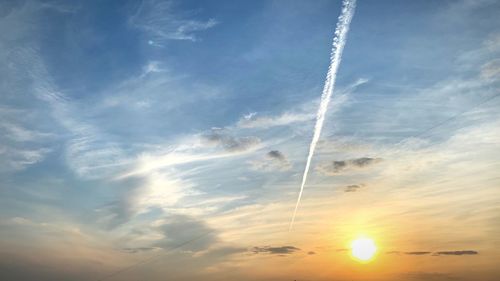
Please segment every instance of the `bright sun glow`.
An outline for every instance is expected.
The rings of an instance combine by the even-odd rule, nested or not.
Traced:
[[[377,250],[377,248],[373,240],[368,238],[360,238],[355,240],[354,240],[351,245],[351,253],[353,257],[361,261],[365,262],[371,260],[374,256]]]

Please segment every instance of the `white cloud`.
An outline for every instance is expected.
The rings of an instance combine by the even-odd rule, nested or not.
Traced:
[[[149,61],[143,68],[143,72],[141,76],[142,77],[143,77],[151,73],[163,72],[167,71],[161,67],[161,62],[157,61]]]
[[[14,110],[16,109],[7,110],[4,108],[0,112],[0,116],[3,121],[0,125],[0,171],[6,172],[22,170],[31,165],[42,161],[51,150],[49,142],[54,136],[49,133],[45,133],[30,129],[20,123],[28,121],[24,119],[25,113],[21,110]]]
[[[66,149],[66,159],[69,166],[76,174],[82,177],[95,179],[100,178],[107,178],[111,177],[131,164],[131,159],[128,159],[118,145],[114,145],[111,143],[101,140],[94,136],[89,135],[87,136],[75,136],[73,140],[68,141]]]
[[[182,40],[197,41],[196,32],[202,31],[213,27],[218,23],[214,19],[200,20],[189,19],[190,14],[183,14],[179,11],[174,11],[173,3],[169,1],[143,0],[136,12],[129,20],[130,24],[134,27],[143,30],[149,37],[148,44],[155,46],[163,46],[169,40]]]
[[[317,100],[312,101],[302,105],[293,111],[288,111],[278,115],[268,115],[260,116],[256,111],[245,115],[237,122],[236,126],[242,128],[259,128],[266,129],[279,126],[289,126],[296,125],[299,123],[312,121],[316,116],[316,104]],[[329,115],[333,114],[339,110],[348,101],[349,95],[353,93],[359,86],[368,83],[370,79],[360,78],[345,88],[337,90],[334,94],[330,107]]]
[[[30,165],[42,161],[43,157],[51,150],[42,148],[43,149],[31,150],[19,150],[15,152],[14,153],[14,158],[15,160],[11,163],[13,164],[15,169],[21,169],[28,165]]]
[[[13,140],[17,142],[21,142],[34,141],[42,139],[47,137],[52,136],[52,134],[39,132],[34,130],[30,130],[24,127],[17,124],[9,123],[5,122],[0,125],[0,130],[3,129],[4,131],[4,135]]]
[[[215,152],[199,148],[199,143],[195,142],[192,147],[186,146],[186,144],[181,144],[177,147],[168,151],[158,151],[144,152],[139,155],[131,169],[128,170],[116,178],[120,179],[138,175],[144,175],[179,165],[226,158],[237,157],[248,153],[260,148],[259,146],[254,146],[245,150]]]
[[[46,143],[46,137],[50,135],[30,130],[15,124],[5,122],[0,125],[0,171],[6,172],[22,170],[33,164],[41,162],[51,150]]]
[[[246,115],[238,121],[237,126],[244,128],[268,128],[278,126],[285,126],[300,122],[310,121],[314,119],[314,113],[292,113],[286,112],[281,115],[275,116],[260,116],[256,114],[250,115]]]
[[[493,60],[488,62],[484,64],[481,68],[481,72],[480,74],[482,78],[487,79],[493,79],[497,80],[500,75],[500,59],[495,59]]]

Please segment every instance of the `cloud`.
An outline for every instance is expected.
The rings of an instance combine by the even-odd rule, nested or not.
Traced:
[[[202,139],[205,144],[222,147],[225,150],[229,152],[240,152],[248,150],[260,144],[261,140],[257,137],[253,136],[241,137],[235,137],[228,134],[222,129],[217,128],[213,128],[211,132],[202,136]]]
[[[66,151],[66,161],[69,167],[80,177],[91,179],[95,179],[109,177],[116,174],[124,169],[131,163],[130,159],[127,159],[119,145],[107,141],[102,138],[97,131],[89,127],[89,131],[79,133],[71,140],[67,142]]]
[[[268,246],[264,246],[262,247],[253,247],[252,252],[256,254],[260,253],[277,254],[279,255],[292,254],[296,252],[302,250],[298,248],[293,246],[286,246],[274,247]]]
[[[479,252],[472,250],[461,250],[457,251],[439,251],[435,252],[427,251],[412,251],[408,252],[394,251],[390,251],[385,253],[388,254],[394,254],[401,255],[399,254],[410,255],[414,255],[418,256],[425,255],[439,256],[446,255],[460,255],[458,256],[465,255],[475,255],[479,254]]]
[[[73,6],[72,3],[68,3],[64,1],[54,0],[52,1],[48,1],[41,3],[41,7],[46,9],[50,9],[56,11],[60,13],[73,13],[77,12],[80,8],[79,6]]]
[[[277,115],[260,115],[256,112],[252,112],[243,116],[237,123],[237,127],[243,128],[266,129],[274,127],[295,125],[298,123],[313,121],[316,116],[317,104],[318,100],[314,100],[306,103],[293,110],[287,111]],[[339,89],[334,100],[333,99],[330,105],[329,116],[339,111],[344,104],[349,100],[349,95],[356,91],[359,86],[367,83],[370,79],[360,78],[353,83],[342,89]]]
[[[483,45],[486,50],[486,52],[494,54],[495,53],[500,51],[500,33],[493,33],[495,34],[491,34],[488,39],[486,39],[483,43]]]
[[[34,149],[8,146],[0,144],[0,172],[10,172],[15,171],[22,170],[26,168],[31,165],[35,164],[42,161],[45,157],[51,150],[47,148],[36,148]]]
[[[364,167],[378,162],[382,159],[378,158],[372,158],[364,157],[362,158],[354,159],[346,161],[351,164],[350,165],[358,167]]]
[[[139,118],[137,119],[150,118],[156,114],[168,114],[172,118],[182,118],[177,111],[180,108],[188,106],[190,108],[195,104],[204,101],[210,102],[214,98],[223,95],[222,90],[218,87],[209,85],[200,81],[194,82],[190,79],[188,75],[181,74],[170,68],[168,64],[160,60],[150,60],[143,63],[142,69],[137,71],[135,75],[129,76],[125,79],[112,84],[99,94],[102,98],[102,102],[98,103],[93,110],[96,114],[101,115],[112,112],[113,114],[123,115],[130,119]],[[107,125],[120,125],[115,123],[113,119],[104,119]],[[200,93],[196,95],[192,95],[193,92]]]
[[[310,251],[306,254],[310,255],[314,255],[317,253],[313,251]]]
[[[110,182],[113,185],[120,188],[120,191],[115,199],[97,210],[98,222],[102,224],[109,229],[113,229],[130,221],[141,214],[145,214],[151,211],[169,212],[180,209],[187,211],[199,213],[215,206],[222,206],[226,203],[239,198],[231,197],[219,198],[219,197],[202,194],[196,190],[196,185],[191,181],[185,178],[184,174],[162,171],[164,172],[149,170],[139,175],[128,175]],[[195,204],[191,205],[187,204],[188,199],[198,199]]]
[[[122,251],[129,253],[135,253],[151,251],[157,248],[151,247],[137,247],[135,248],[123,248]]]
[[[309,121],[313,120],[315,115],[312,113],[294,113],[286,112],[281,115],[277,116],[259,116],[255,113],[250,114],[245,116],[237,122],[237,126],[243,128],[267,128],[279,126],[285,126],[301,122]]]
[[[140,77],[140,78],[144,78],[148,75],[154,73],[166,72],[167,70],[162,68],[161,66],[161,62],[159,61],[150,61],[144,66],[143,67],[142,73]]]
[[[173,215],[165,220],[161,225],[157,226],[157,229],[164,237],[153,245],[168,250],[174,248],[179,248],[184,251],[197,252],[206,250],[218,241],[216,232],[204,222],[193,217],[182,215]]]
[[[214,27],[217,23],[215,19],[201,20],[190,19],[193,13],[183,13],[175,10],[173,3],[170,1],[144,0],[140,5],[135,14],[129,19],[129,23],[134,27],[144,31],[149,38],[148,43],[154,46],[163,46],[169,40],[188,40],[193,42],[199,40],[194,33]]]
[[[280,170],[282,171],[291,169],[291,165],[286,156],[281,152],[277,150],[272,150],[267,153],[265,158],[258,160],[250,161],[251,166],[254,170],[265,171],[271,171]]]
[[[59,92],[48,72],[44,58],[37,52],[40,48],[38,38],[32,35],[41,32],[43,19],[48,17],[47,13],[60,12],[65,13],[73,11],[72,6],[59,1],[21,1],[13,5],[8,5],[1,11],[0,30],[0,58],[4,63],[0,68],[0,91],[2,95],[0,99],[0,117],[2,121],[0,127],[0,171],[19,171],[44,160],[50,151],[61,146],[60,141],[76,132],[77,128],[81,128],[80,124],[76,124],[74,116],[78,114],[71,108],[66,107],[68,99]],[[59,123],[68,130],[61,133]],[[99,166],[98,162],[92,164]]]
[[[355,192],[359,190],[360,188],[364,187],[364,184],[357,184],[355,185],[349,185],[345,187],[344,192]]]
[[[284,155],[280,151],[276,150],[272,150],[267,153],[267,156],[272,159],[276,159],[280,161],[285,161],[286,159]]]
[[[108,229],[113,229],[129,221],[138,211],[138,195],[141,194],[141,188],[146,185],[146,179],[138,177],[130,177],[119,182],[121,192],[118,194],[117,198],[95,210],[96,222]]]
[[[266,154],[267,158],[272,160],[272,161],[275,165],[280,167],[283,170],[287,170],[291,168],[291,165],[287,158],[281,151],[277,150],[271,150]]]
[[[132,203],[130,198],[125,195],[120,195],[120,198],[108,203],[101,207],[95,210],[97,218],[96,222],[103,225],[104,228],[109,229],[113,229],[129,221],[133,216],[136,213],[135,204]]]
[[[10,172],[22,170],[29,166],[40,162],[44,160],[47,154],[51,152],[52,142],[55,138],[54,134],[42,132],[36,129],[36,122],[39,117],[37,111],[32,109],[2,106],[0,99],[0,119],[2,120],[0,124],[0,172]],[[0,86],[0,91],[5,87]]]
[[[334,161],[330,163],[321,165],[317,167],[317,170],[325,175],[336,175],[348,171],[355,169],[359,169],[368,167],[373,165],[383,160],[380,158],[375,158],[364,157],[360,158],[346,160]]]
[[[428,255],[432,253],[433,252],[423,251],[415,251],[411,252],[406,252],[403,254],[410,255]]]
[[[123,151],[118,144],[109,141],[107,135],[101,132],[100,128],[82,120],[80,108],[81,104],[69,98],[59,90],[43,59],[35,48],[26,48],[15,51],[20,53],[12,57],[12,64],[16,65],[24,80],[30,81],[25,88],[19,88],[21,93],[29,93],[34,109],[28,108],[30,113],[38,120],[25,120],[33,124],[43,124],[43,122],[58,123],[57,129],[64,128],[63,132],[51,134],[25,126],[21,123],[22,117],[12,117],[17,122],[6,123],[0,130],[5,130],[5,136],[15,140],[17,145],[13,147],[19,150],[19,145],[25,142],[36,143],[46,140],[53,140],[53,137],[63,135],[68,138],[65,147],[64,159],[71,170],[81,177],[92,179],[102,178],[117,172],[126,161]],[[47,148],[40,149],[31,147],[22,149],[25,161],[18,162],[23,166],[41,161],[48,150]],[[25,114],[26,118],[30,117],[29,113]],[[16,56],[22,57],[22,60]],[[16,87],[25,87],[21,85]]]
[[[367,143],[363,143],[351,137],[342,137],[336,136],[330,137],[326,136],[323,140],[318,141],[317,147],[317,151],[320,153],[343,152],[351,152],[360,153],[372,150],[371,144]]]
[[[437,256],[444,255],[459,255],[457,256],[466,255],[478,255],[479,253],[479,252],[472,250],[461,250],[457,251],[442,251],[436,252],[432,255],[439,255]]]
[[[481,68],[480,76],[485,79],[498,79],[499,76],[500,78],[500,59],[495,59],[493,60],[488,62],[484,64]]]
[[[209,250],[204,256],[208,258],[218,258],[225,257],[237,254],[243,253],[247,251],[247,248],[241,247],[228,246],[225,246],[221,247],[216,247],[212,249]]]
[[[79,178],[97,180],[107,180],[106,184],[115,187],[111,193],[116,197],[106,204],[102,202],[95,214],[97,225],[109,229],[114,229],[125,224],[137,215],[154,207],[171,208],[181,198],[192,192],[192,185],[165,171],[156,171],[174,163],[196,161],[204,157],[197,154],[187,158],[168,155],[167,161],[156,146],[151,153],[154,157],[148,158],[148,154],[137,152],[135,143],[123,143],[114,141],[112,133],[102,128],[101,124],[96,124],[95,119],[87,118],[81,109],[84,103],[79,100],[74,100],[59,90],[40,55],[33,49],[27,49],[23,54],[24,62],[14,63],[26,76],[25,80],[32,81],[27,85],[28,98],[34,103],[39,103],[51,123],[57,123],[57,129],[63,129],[62,133],[52,135],[23,125],[41,120],[21,119],[19,116],[30,116],[26,112],[33,114],[33,110],[8,108],[0,105],[0,118],[9,113],[15,122],[5,122],[0,125],[0,172],[7,168],[17,170],[41,161],[50,149],[33,144],[42,139],[52,140],[53,136],[64,135],[64,157],[60,157],[65,163]],[[144,69],[145,76],[163,71],[161,66],[153,60]],[[120,177],[125,173],[138,166],[138,173]],[[9,142],[3,140],[4,137],[17,145],[11,147]],[[24,147],[23,143],[28,143],[29,146]]]
[[[18,124],[7,122],[4,121],[0,126],[0,131],[4,131],[2,135],[14,141],[19,142],[26,142],[35,141],[46,138],[52,136],[52,134],[39,132],[35,130],[30,130],[25,127]]]

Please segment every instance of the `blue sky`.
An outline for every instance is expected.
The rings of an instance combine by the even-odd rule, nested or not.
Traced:
[[[13,280],[94,280],[157,254],[162,259],[112,279],[132,281],[145,274],[153,281],[168,273],[180,280],[225,280],[242,274],[249,280],[286,280],[311,276],[322,281],[337,276],[354,280],[427,280],[433,273],[475,281],[479,273],[487,281],[500,272],[491,263],[500,253],[494,246],[500,236],[498,219],[500,151],[499,111],[500,39],[499,3],[485,0],[429,1],[359,1],[349,33],[329,110],[293,234],[288,229],[314,127],[314,120],[328,65],[333,34],[342,3],[338,1],[0,1],[0,248],[0,271]],[[405,256],[412,267],[378,271],[369,278],[336,268],[319,275],[317,268],[328,261],[342,265],[347,258],[333,254],[358,232],[376,235],[387,251],[477,251],[479,255],[436,264],[432,256],[421,262]],[[172,247],[203,233],[204,237],[171,251]],[[464,262],[476,264],[478,271],[459,269]],[[269,264],[283,267],[283,272],[271,272]],[[304,270],[290,267],[296,262],[304,263]],[[381,268],[398,262],[387,258]],[[181,270],[178,265],[188,265],[192,270]],[[435,230],[445,222],[450,228]]]

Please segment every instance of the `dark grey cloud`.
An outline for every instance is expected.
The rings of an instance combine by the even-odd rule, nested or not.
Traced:
[[[411,251],[407,252],[397,251],[388,251],[390,252],[386,252],[386,254],[407,255],[429,255],[433,253],[434,252],[428,251]]]
[[[210,228],[205,222],[186,215],[174,215],[169,218],[161,225],[156,228],[165,236],[153,245],[167,250],[174,248],[179,248],[185,251],[189,251],[196,252],[208,249],[212,245],[218,241],[217,234],[214,229]]]
[[[411,252],[406,252],[403,254],[410,255],[428,255],[432,253],[433,252],[425,251],[415,251]]]
[[[267,153],[265,158],[249,162],[252,164],[252,168],[256,170],[265,171],[274,171],[279,170],[283,171],[291,169],[291,165],[287,158],[281,151],[277,150],[272,150]]]
[[[227,247],[222,247],[211,250],[210,251],[208,254],[208,255],[215,256],[227,256],[245,252],[247,251],[247,249],[242,247],[237,247],[225,246]]]
[[[449,255],[475,255],[479,254],[479,252],[472,250],[460,250],[458,251],[439,251],[435,252],[427,251],[412,251],[408,252],[394,251],[390,251],[385,253],[388,254],[396,254],[401,255],[399,254],[410,255],[430,255],[434,256]]]
[[[361,158],[334,161],[329,163],[325,163],[317,167],[318,171],[319,171],[326,175],[335,175],[340,174],[347,171],[355,169],[360,169],[368,167],[373,165],[383,160],[380,158],[361,157]]]
[[[355,192],[357,191],[365,185],[363,184],[358,184],[354,185],[349,185],[345,187],[344,192]]]
[[[245,151],[259,144],[262,141],[257,137],[253,136],[239,137],[232,136],[227,133],[221,129],[213,129],[209,134],[202,135],[202,139],[205,143],[209,145],[220,146],[225,150],[231,152],[238,152]]]
[[[317,253],[313,251],[309,251],[308,254],[309,255],[314,255]]]
[[[348,160],[348,162],[352,165],[360,167],[364,167],[380,161],[382,159],[378,158],[375,158],[363,157],[361,158]]]
[[[472,250],[460,250],[458,251],[442,251],[436,252],[432,255],[460,255],[458,256],[465,255],[478,255],[479,253],[479,252]]]
[[[267,155],[269,158],[278,160],[282,161],[286,161],[286,158],[283,153],[277,150],[272,150],[268,152]]]
[[[156,249],[153,247],[137,247],[135,248],[124,248],[121,250],[128,253],[132,253],[145,252],[150,251]]]
[[[291,254],[301,250],[302,249],[292,246],[286,246],[274,247],[268,246],[265,246],[261,247],[254,247],[251,251],[257,254],[258,253],[262,253],[277,254],[282,255],[287,254]]]

